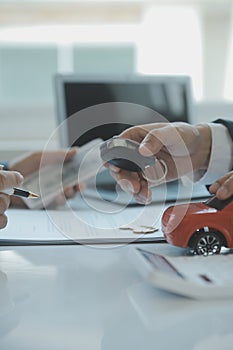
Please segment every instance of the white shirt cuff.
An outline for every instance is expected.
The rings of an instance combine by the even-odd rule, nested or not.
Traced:
[[[200,174],[201,178],[195,183],[202,185],[211,184],[215,182],[215,181],[233,168],[233,143],[229,133],[227,129],[224,125],[212,123],[207,124],[210,126],[212,138],[212,144],[210,158],[208,168],[204,175]]]

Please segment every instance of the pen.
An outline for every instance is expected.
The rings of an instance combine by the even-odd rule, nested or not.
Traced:
[[[36,194],[30,191],[28,191],[21,189],[17,188],[13,187],[15,188],[3,189],[5,190],[0,190],[1,193],[5,193],[5,194],[17,196],[21,197],[30,198],[39,198],[39,195]],[[0,164],[0,170],[2,170],[4,169],[4,165]]]
[[[22,190],[24,189],[14,188],[10,188],[8,189],[0,190],[1,193],[5,193],[5,194],[17,196],[21,197],[30,198],[39,198],[39,195],[36,194],[30,191]]]

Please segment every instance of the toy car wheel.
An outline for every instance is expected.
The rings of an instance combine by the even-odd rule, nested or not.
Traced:
[[[193,239],[191,248],[193,249],[195,254],[202,255],[210,255],[219,254],[221,250],[222,244],[222,240],[219,234],[218,234],[214,232],[204,232],[202,233],[198,232]]]

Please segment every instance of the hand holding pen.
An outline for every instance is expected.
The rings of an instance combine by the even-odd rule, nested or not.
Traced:
[[[14,188],[16,187],[12,188],[11,188],[0,191],[5,194],[21,197],[35,199],[35,198],[39,198],[39,195],[36,194],[30,191],[25,190],[18,188]]]
[[[17,188],[23,181],[23,177],[19,172],[15,171],[6,171],[2,170],[3,166],[0,165],[0,229],[5,227],[7,223],[7,218],[5,214],[5,212],[8,208],[10,204],[10,195],[17,195],[27,197],[31,197],[32,199],[32,193],[27,191],[22,190]],[[33,196],[37,196],[38,197],[37,195],[33,194]]]
[[[37,173],[39,177],[38,171],[45,166],[54,164],[62,164],[67,161],[71,160],[78,153],[78,149],[75,147],[68,149],[62,149],[50,151],[37,151],[20,155],[20,156],[7,162],[8,171],[17,171],[21,173],[26,179],[32,175],[34,176]],[[76,185],[64,187],[64,193],[58,194],[54,197],[54,201],[50,204],[50,208],[56,208],[57,206],[64,205],[69,198],[73,198],[80,189],[78,182]],[[24,201],[21,197],[13,195],[11,198],[11,205],[14,207],[19,207],[26,208],[28,200]],[[30,190],[30,187],[27,188]]]

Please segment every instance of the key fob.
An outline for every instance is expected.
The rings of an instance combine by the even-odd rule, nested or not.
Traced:
[[[155,165],[156,159],[154,156],[145,157],[139,153],[139,148],[140,144],[134,141],[116,136],[108,140],[101,144],[100,149],[100,154],[103,161],[125,170],[133,172],[139,172],[144,171],[147,167]]]

